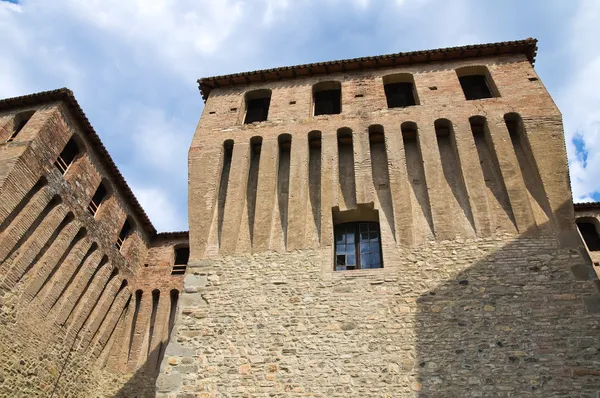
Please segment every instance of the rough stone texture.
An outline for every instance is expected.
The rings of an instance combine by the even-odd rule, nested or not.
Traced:
[[[513,235],[486,239],[431,242],[415,249],[398,248],[388,259],[384,269],[334,274],[325,280],[321,273],[321,263],[329,260],[329,253],[318,250],[304,250],[286,254],[268,253],[222,258],[189,271],[206,279],[207,283],[198,282],[199,291],[183,294],[176,338],[179,347],[187,347],[189,352],[173,352],[159,379],[159,391],[177,392],[176,396],[266,397],[271,396],[359,397],[438,396],[590,396],[600,389],[600,380],[592,375],[598,360],[598,316],[587,311],[584,300],[600,303],[591,281],[574,281],[569,266],[583,261],[575,250],[558,248],[555,238],[521,238]]]

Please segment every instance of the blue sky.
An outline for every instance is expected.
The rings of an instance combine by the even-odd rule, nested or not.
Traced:
[[[16,96],[66,86],[72,90],[135,193],[159,231],[187,229],[187,150],[203,106],[195,81],[200,77],[294,64],[396,52],[535,37],[540,40],[536,69],[563,113],[575,200],[600,200],[600,181],[592,171],[600,168],[600,8],[598,0],[563,1],[535,0],[472,1],[468,0],[295,0],[86,0],[0,0],[0,33],[3,40],[0,62],[0,97]]]

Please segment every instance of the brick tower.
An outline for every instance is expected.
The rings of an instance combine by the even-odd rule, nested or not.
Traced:
[[[520,396],[542,390],[546,396],[596,391],[599,382],[585,383],[593,372],[595,355],[586,356],[584,345],[591,344],[599,319],[593,312],[597,298],[592,281],[596,277],[575,228],[561,115],[533,68],[537,41],[527,40],[311,64],[200,79],[199,85],[206,104],[189,152],[189,209],[191,254],[180,313],[157,386],[160,396],[307,396],[329,397],[472,396]]]

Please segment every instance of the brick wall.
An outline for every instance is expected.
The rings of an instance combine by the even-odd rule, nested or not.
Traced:
[[[100,155],[63,101],[46,100],[35,106],[7,110],[0,114],[0,317],[3,326],[0,331],[0,396],[83,396],[127,387],[127,382],[143,374],[144,382],[136,386],[154,385],[160,355],[169,332],[170,290],[180,290],[182,276],[171,276],[172,260],[167,257],[175,245],[187,244],[187,234],[171,237],[157,238],[144,229],[143,221],[113,181],[113,177],[100,160]],[[118,332],[132,326],[125,324],[135,302],[132,296],[136,290],[146,291],[149,298],[156,289],[163,289],[157,308],[145,305],[133,332],[136,337],[135,351],[124,358],[116,347],[121,347]],[[80,152],[64,174],[54,164],[70,137],[76,138]],[[101,181],[108,187],[108,194],[95,215],[89,214],[88,205]],[[114,245],[127,216],[134,227],[120,249]],[[36,111],[20,132],[11,140],[15,124],[23,111]],[[111,358],[117,366],[126,359],[127,367],[112,366]],[[153,387],[149,387],[147,396],[153,394]]]

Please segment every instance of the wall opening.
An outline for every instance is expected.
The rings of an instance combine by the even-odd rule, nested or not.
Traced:
[[[278,160],[278,181],[277,188],[279,211],[281,227],[283,236],[284,248],[287,243],[288,210],[289,194],[290,158],[292,139],[291,134],[281,134],[278,138],[279,153]]]
[[[456,70],[459,80],[461,86],[466,99],[469,100],[485,99],[486,98],[499,97],[498,91],[491,76],[487,67],[483,66],[470,66],[468,67],[460,68]]]
[[[359,204],[356,209],[345,211],[340,211],[339,207],[332,208],[332,214],[334,229],[335,248],[334,257],[334,271],[383,268],[383,259],[381,245],[381,237],[379,225],[379,212],[373,208],[373,204]]]
[[[320,242],[321,228],[321,152],[322,140],[320,131],[312,131],[308,133],[309,156],[309,186],[308,184],[310,205],[312,213],[314,229],[313,230],[316,235],[313,239],[317,242]]]
[[[36,111],[27,111],[19,113],[14,117],[13,122],[13,129],[11,134],[6,142],[12,142],[17,136],[25,126],[31,118]]]
[[[405,107],[412,106],[418,104],[417,95],[413,75],[404,73],[398,74],[384,76],[383,79],[384,89],[388,108]]]
[[[503,178],[500,170],[500,166],[487,123],[486,117],[478,116],[472,116],[469,121],[485,183],[488,189],[488,201],[494,216],[499,226],[513,230],[516,225],[510,202]]]
[[[251,138],[250,143],[251,148],[250,161],[250,166],[248,175],[246,195],[246,200],[248,219],[248,226],[250,241],[252,245],[253,240],[256,206],[258,179],[260,160],[262,145],[262,137],[256,136]]]
[[[73,136],[67,143],[54,164],[63,175],[65,174],[68,168],[73,162],[77,156],[80,152],[79,148]]]
[[[351,128],[341,128],[337,130],[338,153],[338,169],[339,191],[344,202],[346,209],[356,208],[356,196],[355,173],[354,162],[353,139],[353,134]]]
[[[171,275],[184,275],[186,270],[187,265],[189,260],[190,250],[188,246],[176,246],[174,249],[174,264],[172,270]]]
[[[218,233],[218,242],[220,247],[221,242],[225,205],[227,194],[230,171],[234,145],[234,140],[226,140],[223,145],[223,161],[220,182],[219,186],[218,201],[217,205],[218,209],[217,219]]]
[[[584,218],[579,218],[576,220],[576,224],[580,232],[589,251],[600,251],[600,246],[599,223],[597,219],[590,217],[586,217]]]
[[[380,207],[392,232],[392,236],[395,236],[395,230],[394,213],[390,185],[389,168],[387,151],[383,126],[379,125],[373,125],[368,128],[370,151],[372,179],[375,191],[377,195]]]
[[[102,203],[108,194],[108,190],[103,180],[98,187],[91,200],[88,206],[88,211],[94,216],[96,215],[99,208]]]
[[[327,82],[321,82],[314,85],[313,90],[314,116],[322,115],[337,114],[341,114],[341,83],[336,81],[331,81]]]
[[[129,217],[127,217],[123,225],[116,242],[115,245],[119,251],[122,247],[125,241],[130,234],[133,228],[132,227],[132,221],[131,223]]]
[[[261,90],[256,90],[246,93],[245,97],[246,109],[246,116],[245,114],[244,124],[249,124],[255,122],[261,122],[267,120],[271,97],[271,90],[265,89],[259,89]]]

